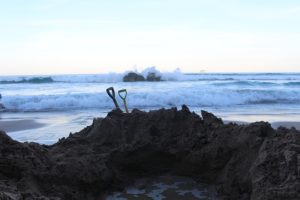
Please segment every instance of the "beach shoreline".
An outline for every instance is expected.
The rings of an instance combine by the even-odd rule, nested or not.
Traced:
[[[0,118],[0,130],[4,131],[14,139],[21,142],[36,142],[42,144],[46,144],[50,145],[56,142],[61,138],[68,136],[70,132],[74,133],[80,131],[87,126],[91,124],[94,118],[105,117],[106,113],[89,112],[71,113],[65,113],[61,112],[62,113],[7,113],[2,115],[2,118]],[[226,124],[231,123],[235,123],[239,125],[248,124],[253,123],[255,118],[258,119],[255,121],[266,121],[271,124],[272,128],[276,129],[281,126],[288,128],[293,127],[300,131],[300,119],[298,122],[296,117],[292,117],[288,115],[284,115],[279,118],[270,119],[270,117],[266,117],[262,119],[260,115],[254,116],[249,117],[241,115],[226,115],[220,113],[216,116],[220,116]],[[288,120],[283,120],[286,118]]]

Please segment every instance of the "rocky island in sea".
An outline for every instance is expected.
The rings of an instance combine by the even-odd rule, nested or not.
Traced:
[[[119,110],[113,110],[104,118],[96,118],[92,124],[79,132],[62,139],[52,145],[41,145],[37,143],[21,143],[12,139],[4,132],[0,131],[0,199],[102,199],[111,191],[121,191],[127,186],[134,183],[138,179],[167,175],[187,177],[199,182],[214,185],[221,199],[240,200],[293,200],[300,199],[300,132],[293,128],[289,129],[281,127],[275,130],[266,122],[259,122],[243,125],[238,125],[234,123],[224,124],[222,120],[210,113],[202,110],[202,117],[192,112],[184,105],[180,111],[175,108],[157,110],[146,112],[135,109],[129,114],[124,113]]]

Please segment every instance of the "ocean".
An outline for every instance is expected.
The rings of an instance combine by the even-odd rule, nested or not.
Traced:
[[[280,121],[300,121],[300,73],[211,73],[185,74],[178,71],[167,73],[159,73],[163,81],[158,82],[122,82],[125,73],[96,74],[86,75],[5,76],[0,76],[0,92],[2,96],[2,103],[6,106],[7,110],[0,112],[1,121],[28,119],[45,125],[34,129],[29,130],[7,131],[10,136],[20,141],[31,141],[48,144],[56,142],[59,138],[68,136],[70,132],[76,132],[91,124],[94,117],[103,117],[115,106],[106,93],[106,88],[114,87],[116,91],[123,89],[128,90],[127,103],[130,111],[134,108],[148,111],[154,109],[176,107],[180,108],[183,103],[189,106],[190,110],[198,113],[202,110],[210,111],[227,121],[237,121],[242,122],[265,121],[275,122]],[[120,98],[116,98],[120,106],[124,111],[123,103]]]

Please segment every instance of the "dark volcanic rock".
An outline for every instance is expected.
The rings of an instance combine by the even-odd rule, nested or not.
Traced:
[[[145,81],[145,78],[143,76],[133,72],[131,72],[129,73],[123,77],[123,82],[134,82],[141,81]]]
[[[122,188],[137,178],[166,174],[186,176],[217,185],[221,194],[228,200],[293,200],[300,199],[300,135],[298,130],[281,128],[274,130],[268,123],[258,122],[247,125],[223,124],[222,120],[209,113],[202,111],[203,118],[189,111],[185,105],[182,110],[172,109],[162,109],[157,111],[143,112],[135,109],[129,115],[118,110],[111,111],[105,119],[95,119],[92,125],[75,134],[63,139],[51,146],[40,145],[35,143],[19,143],[8,137],[4,132],[0,132],[0,199],[96,199],[109,190]]]
[[[147,81],[161,81],[161,76],[156,75],[156,73],[151,72],[150,74],[149,72],[146,78]]]
[[[202,109],[201,114],[203,119],[206,124],[208,124],[219,125],[217,124],[223,125],[223,123],[222,119],[218,118],[214,115],[213,114],[203,110]]]
[[[146,76],[146,80],[142,75],[132,72],[129,73],[123,77],[123,82],[132,82],[145,81],[149,81],[153,82],[157,81],[161,81],[161,76],[160,76],[153,72],[148,73],[147,78]]]

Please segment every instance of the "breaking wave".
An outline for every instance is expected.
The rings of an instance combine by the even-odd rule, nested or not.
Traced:
[[[244,105],[256,105],[263,107],[266,105],[299,105],[300,99],[300,73],[236,73],[226,74],[218,73],[210,74],[206,73],[196,74],[185,74],[178,70],[171,72],[160,72],[154,67],[139,72],[135,72],[146,77],[150,72],[160,76],[163,81],[159,82],[135,82],[126,83],[122,82],[123,77],[129,72],[121,73],[100,74],[88,75],[66,75],[44,76],[0,76],[0,91],[2,95],[2,102],[9,110],[22,111],[43,111],[62,110],[85,109],[109,109],[113,108],[113,104],[105,92],[105,89],[112,86],[118,89],[126,88],[128,91],[128,106],[131,108],[153,108],[177,106],[185,104],[191,107],[226,107]]]
[[[300,91],[282,91],[250,90],[231,90],[227,89],[223,90],[218,89],[209,91],[205,88],[196,88],[180,89],[176,88],[173,90],[162,90],[153,92],[141,91],[129,91],[127,100],[129,108],[142,108],[165,107],[180,106],[183,104],[193,107],[218,107],[242,105],[288,104],[299,104],[300,100]],[[7,96],[3,98],[3,102],[9,110],[10,109],[20,111],[51,111],[56,110],[60,111],[67,110],[96,108],[97,109],[109,109],[113,108],[113,104],[111,100],[104,91],[99,93],[87,93],[67,94],[45,95],[27,95]],[[123,105],[123,104],[118,97],[119,105]]]

